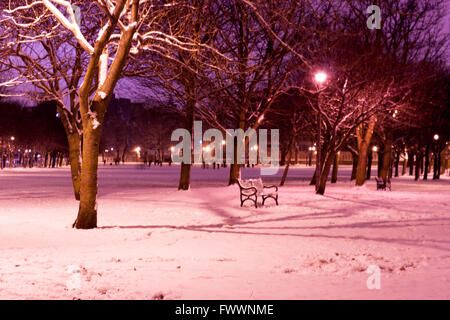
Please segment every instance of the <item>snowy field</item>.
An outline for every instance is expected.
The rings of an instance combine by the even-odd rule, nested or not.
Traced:
[[[176,191],[179,170],[178,166],[142,168],[134,164],[116,167],[101,166],[99,171],[98,230],[75,230],[71,228],[77,212],[77,202],[73,199],[69,169],[7,169],[0,172],[0,299],[408,299],[450,299],[450,180],[446,176],[440,181],[415,182],[411,177],[393,178],[393,192],[376,191],[373,179],[360,189],[349,182],[349,167],[341,168],[338,185],[328,185],[325,196],[317,196],[308,182],[313,169],[301,167],[291,169],[286,186],[279,189],[279,207],[269,200],[263,208],[240,207],[238,186],[227,187],[228,169],[212,170],[192,169],[192,190],[185,192]],[[381,289],[369,291],[366,282],[370,275],[366,271],[369,265],[377,265],[381,271]],[[243,177],[257,177],[259,169],[244,169]],[[280,176],[264,178],[266,184],[279,181]]]

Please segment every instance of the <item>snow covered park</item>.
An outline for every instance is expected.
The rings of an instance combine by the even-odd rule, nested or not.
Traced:
[[[290,169],[286,185],[279,188],[279,207],[270,198],[264,207],[254,208],[250,202],[240,208],[238,186],[226,186],[229,170],[193,168],[190,191],[176,191],[180,168],[176,166],[147,167],[131,164],[118,166],[99,166],[98,228],[90,230],[71,229],[79,207],[73,196],[69,169],[5,169],[0,174],[0,299],[415,299],[450,299],[450,179],[444,174],[439,181],[415,181],[409,176],[393,179],[391,192],[377,191],[373,178],[359,189],[349,180],[350,168],[342,166],[337,184],[328,184],[325,196],[316,195],[309,183],[313,168],[295,167]],[[369,266],[379,267],[379,289],[368,286]],[[245,168],[243,177],[259,177],[259,169]],[[279,183],[280,175],[263,177],[265,184]]]

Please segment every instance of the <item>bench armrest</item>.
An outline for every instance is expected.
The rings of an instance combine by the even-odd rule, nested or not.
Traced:
[[[277,193],[278,191],[278,186],[274,185],[269,185],[271,186],[265,186],[263,187],[267,189],[274,188],[275,188]]]
[[[248,195],[252,195],[257,193],[257,189],[254,187],[244,187],[240,186],[240,190],[242,194]],[[248,191],[253,191],[250,193],[248,193]]]

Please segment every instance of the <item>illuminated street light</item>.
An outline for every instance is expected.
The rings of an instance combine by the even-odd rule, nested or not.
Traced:
[[[377,152],[378,149],[377,146],[374,146],[372,149],[373,152]]]
[[[224,140],[222,140],[222,145],[225,145],[226,143],[226,141]]]
[[[208,152],[210,151],[210,147],[208,146],[204,149]]]
[[[325,82],[327,78],[327,74],[323,72],[319,72],[315,74],[315,81],[319,84],[321,84]]]
[[[11,136],[10,140],[13,141],[15,140],[15,137],[13,136]]]
[[[437,134],[435,134],[433,138],[435,141],[439,140],[439,135]]]
[[[141,151],[141,148],[139,147],[137,147],[133,150],[138,153]]]
[[[173,145],[170,149],[171,152],[174,152],[175,148]]]

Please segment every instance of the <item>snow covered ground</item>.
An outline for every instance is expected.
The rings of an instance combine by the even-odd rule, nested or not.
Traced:
[[[263,208],[240,207],[238,186],[226,187],[228,169],[213,170],[193,169],[191,191],[176,192],[179,166],[144,168],[134,165],[116,167],[101,166],[99,172],[99,228],[94,230],[75,230],[70,227],[76,217],[77,203],[72,197],[69,169],[7,169],[0,172],[0,299],[279,299],[385,299],[450,299],[450,179],[443,176],[441,181],[415,181],[410,177],[394,178],[392,192],[376,191],[373,179],[360,189],[348,181],[349,167],[342,167],[337,185],[328,185],[325,196],[316,196],[308,182],[313,170],[305,167],[291,168],[286,186],[280,188],[279,207],[269,200]],[[381,289],[369,290],[366,283],[370,275],[366,271],[371,264],[380,267]],[[244,177],[258,177],[259,169],[244,169]],[[279,176],[264,178],[265,183],[279,182]]]

